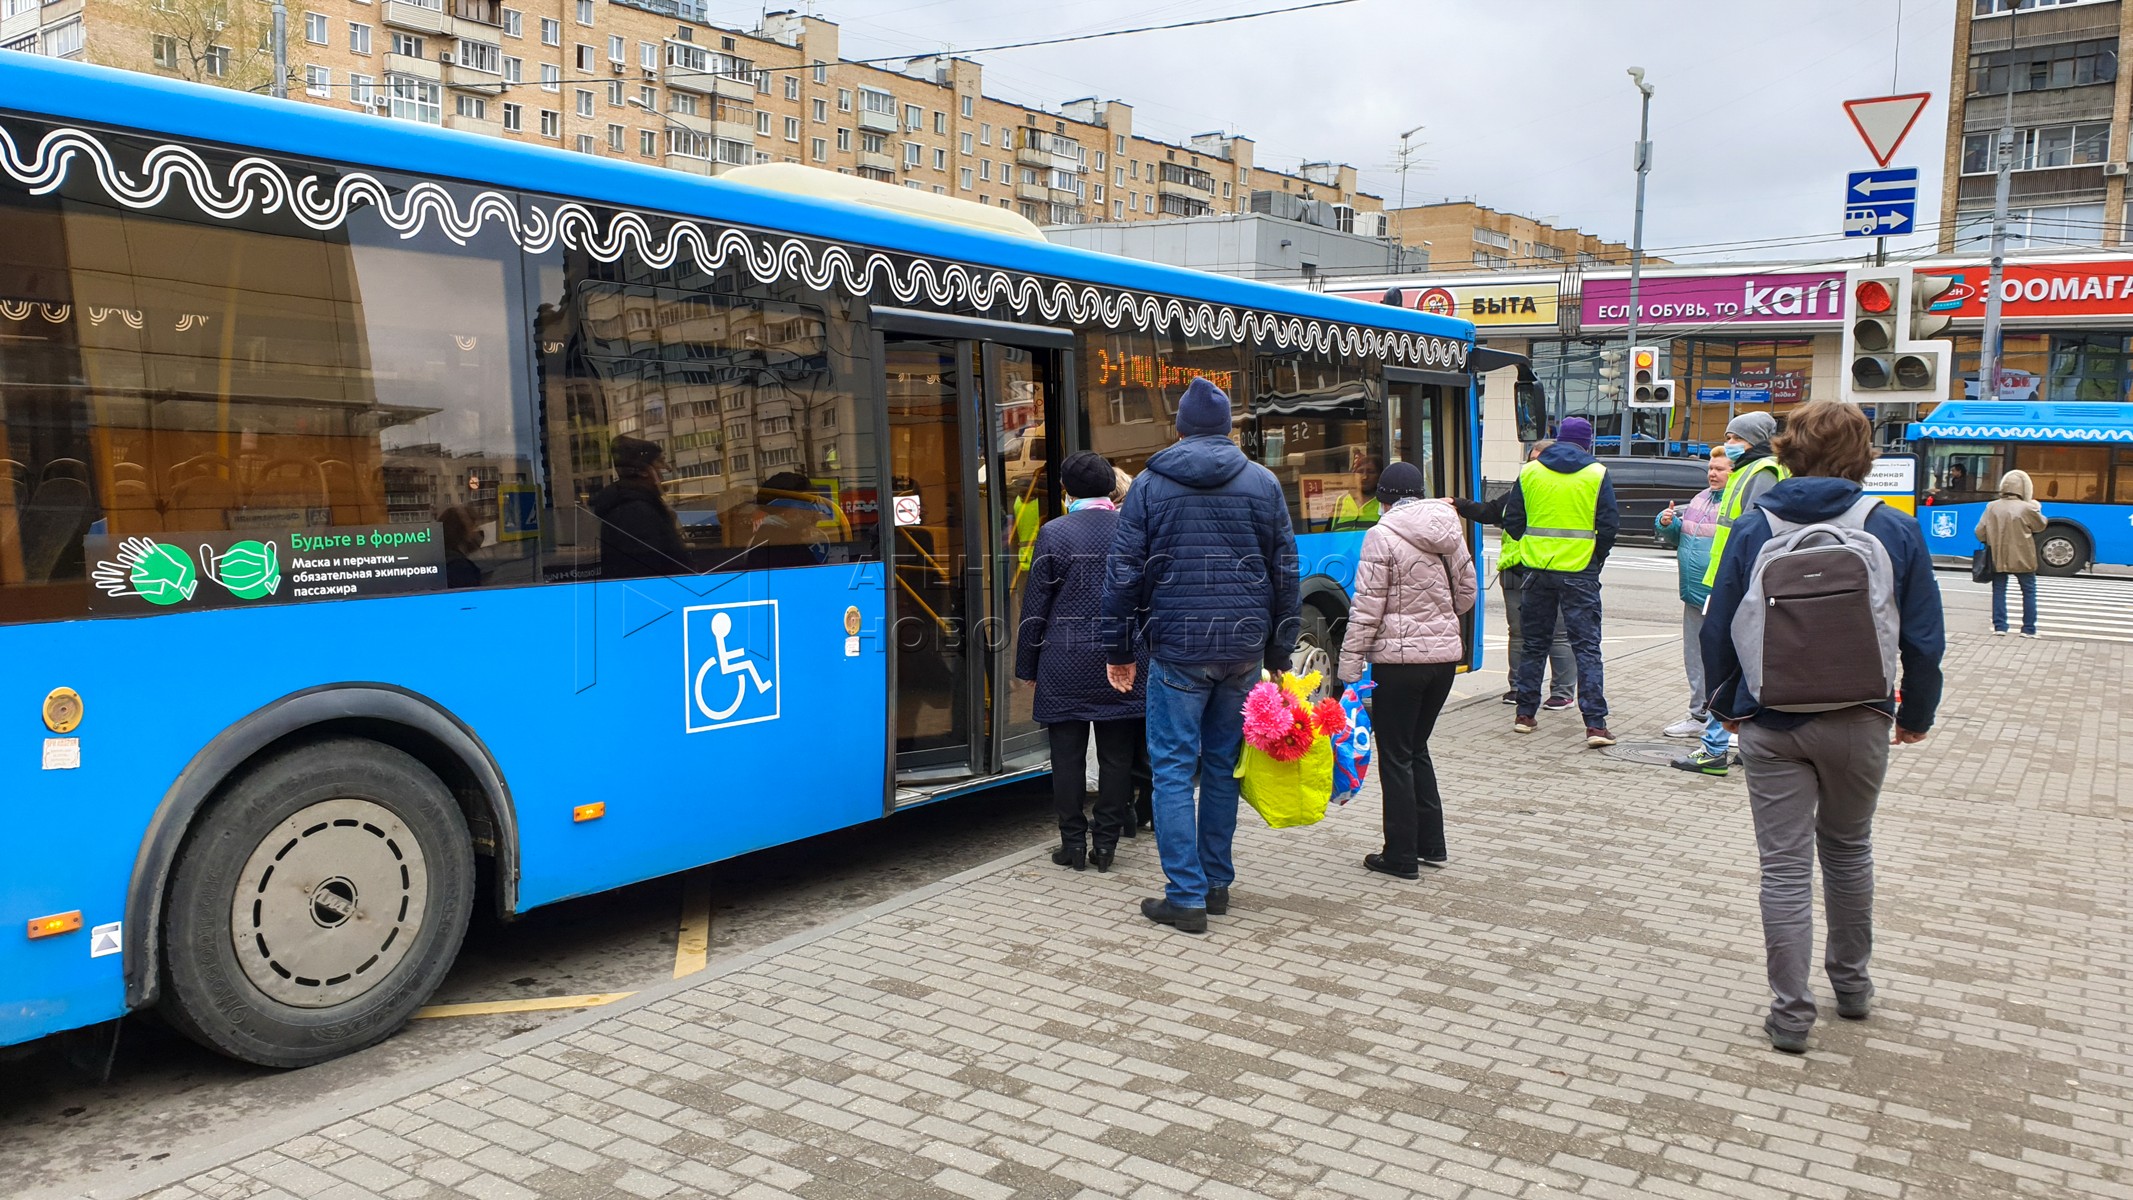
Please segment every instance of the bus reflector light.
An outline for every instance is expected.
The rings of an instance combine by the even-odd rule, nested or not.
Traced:
[[[78,910],[31,919],[27,922],[27,937],[31,940],[78,931],[82,925],[82,913]]]
[[[595,802],[574,807],[572,811],[574,823],[582,823],[598,819],[605,815],[605,802]]]

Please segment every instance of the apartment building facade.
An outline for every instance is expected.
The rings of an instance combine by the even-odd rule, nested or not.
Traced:
[[[1557,227],[1535,218],[1499,211],[1468,200],[1438,202],[1388,210],[1386,218],[1390,234],[1405,246],[1425,246],[1438,270],[1538,270],[1569,266],[1628,265],[1629,247],[1578,230]]]
[[[2008,223],[2011,248],[2041,250],[2124,245],[2129,107],[2133,107],[2133,81],[2119,70],[2119,47],[2133,31],[2133,6],[2118,0],[1959,0],[1951,69],[1939,239],[1942,251],[1973,252],[1989,245],[1996,178],[1995,140],[2004,123],[2015,131]]]
[[[1382,212],[1381,199],[1360,190],[1353,167],[1318,163],[1292,174],[1258,167],[1251,138],[1215,132],[1174,144],[1137,133],[1130,103],[1080,98],[1049,112],[986,96],[979,62],[947,55],[879,63],[842,61],[836,23],[793,12],[770,13],[747,32],[710,25],[703,0],[290,0],[286,30],[290,99],[711,175],[758,162],[798,163],[1017,211],[1040,224],[1154,220],[1248,211],[1253,191],[1286,194],[1369,213]],[[0,0],[0,47],[265,92],[272,75],[265,5],[248,0]]]

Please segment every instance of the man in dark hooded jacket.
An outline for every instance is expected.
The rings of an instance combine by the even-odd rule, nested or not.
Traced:
[[[592,496],[588,506],[599,519],[599,572],[602,579],[673,575],[687,571],[687,562],[677,522],[659,487],[663,448],[652,442],[628,436],[618,436],[610,449],[618,479]]]
[[[1617,537],[1620,515],[1606,470],[1592,455],[1593,429],[1585,418],[1567,417],[1561,422],[1556,443],[1523,468],[1505,503],[1501,528],[1507,536],[1519,539],[1521,559],[1529,571],[1521,622],[1525,645],[1516,686],[1515,732],[1535,731],[1545,659],[1559,615],[1566,626],[1578,673],[1578,702],[1584,718],[1587,746],[1602,747],[1616,744],[1608,729],[1601,644],[1600,573]]]
[[[1288,508],[1277,479],[1233,444],[1230,398],[1204,378],[1194,378],[1177,404],[1178,442],[1153,456],[1128,493],[1110,549],[1110,578],[1102,610],[1109,679],[1119,692],[1131,691],[1136,673],[1133,628],[1141,627],[1149,661],[1146,712],[1158,849],[1168,881],[1165,896],[1141,903],[1147,919],[1193,933],[1205,932],[1207,915],[1227,912],[1239,794],[1234,774],[1242,745],[1242,702],[1263,668],[1287,669],[1301,627],[1298,564]],[[1194,771],[1201,789],[1195,806]]]

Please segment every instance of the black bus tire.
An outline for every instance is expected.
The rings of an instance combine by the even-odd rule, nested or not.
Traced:
[[[2089,565],[2092,553],[2090,542],[2086,534],[2074,526],[2054,521],[2035,536],[2038,556],[2038,573],[2045,576],[2068,577],[2077,575]]]
[[[174,871],[165,908],[162,1012],[176,1028],[212,1050],[257,1065],[284,1068],[312,1065],[376,1043],[397,1030],[440,986],[462,942],[474,901],[475,873],[470,839],[459,807],[437,776],[405,752],[365,739],[334,737],[259,762],[234,779],[188,834]]]

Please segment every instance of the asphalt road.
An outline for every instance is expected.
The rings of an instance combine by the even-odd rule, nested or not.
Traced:
[[[538,1027],[573,1010],[538,1007],[561,998],[631,991],[710,959],[762,945],[1051,837],[1048,795],[1026,786],[926,807],[881,822],[597,896],[543,908],[510,923],[478,918],[452,976],[433,1005],[478,1005],[476,1014],[420,1019],[380,1046],[307,1070],[277,1073],[221,1059],[144,1017],[120,1024],[116,1050],[90,1039],[44,1043],[28,1060],[5,1064],[9,1085],[0,1095],[0,1195],[59,1184],[89,1170],[156,1158],[298,1105]],[[1679,608],[1671,553],[1632,545],[1619,551],[1606,570],[1607,653],[1630,653],[1679,636]],[[1490,702],[1503,690],[1501,617],[1491,608],[1483,672],[1460,680],[1452,702]],[[1982,613],[1982,590],[1951,572],[1941,579],[1974,618]],[[1656,738],[1657,730],[1617,729],[1618,737]]]

